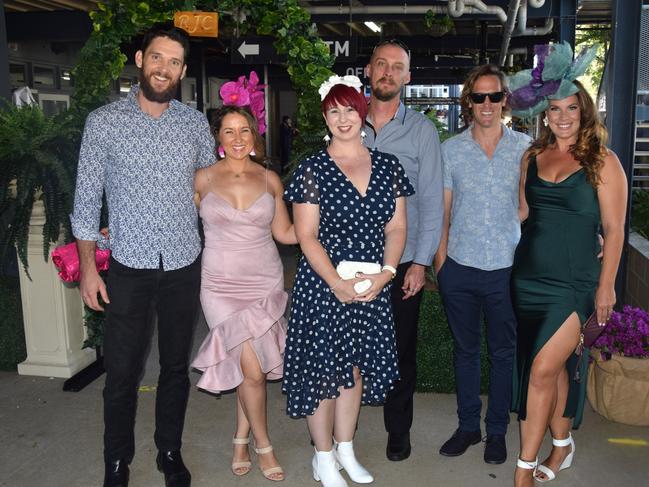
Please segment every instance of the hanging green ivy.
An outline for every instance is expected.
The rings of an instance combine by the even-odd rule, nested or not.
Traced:
[[[132,1],[110,1],[99,5],[98,10],[91,13],[93,24],[93,33],[82,50],[79,62],[73,73],[75,77],[75,90],[71,115],[83,120],[89,111],[105,103],[111,83],[122,72],[126,59],[119,46],[154,24],[171,20],[175,11],[182,10],[218,11],[220,15],[221,31],[232,32],[236,29],[241,36],[252,30],[259,35],[275,36],[274,47],[278,53],[287,56],[287,71],[298,97],[298,124],[301,132],[296,141],[297,152],[304,149],[315,134],[324,134],[324,125],[320,114],[318,86],[333,73],[330,69],[334,60],[327,45],[319,38],[309,13],[298,4],[297,0],[236,0],[192,2],[182,1],[156,1],[144,2]]]

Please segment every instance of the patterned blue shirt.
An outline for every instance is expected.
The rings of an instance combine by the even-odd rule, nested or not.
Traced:
[[[472,136],[472,127],[442,143],[444,189],[452,191],[452,201],[447,255],[460,264],[488,271],[511,267],[515,249],[520,237],[520,223],[518,214],[519,200],[518,190],[521,158],[531,142],[530,136],[511,130],[502,124],[503,132],[491,161]]]
[[[107,197],[112,255],[119,262],[129,267],[141,269],[154,269],[159,267],[161,258],[165,270],[174,270],[191,264],[200,253],[197,210],[193,201],[195,170],[215,163],[214,142],[206,117],[201,113],[173,99],[168,107],[157,120],[142,111],[137,101],[138,86],[134,86],[127,98],[101,107],[91,113],[86,120],[80,153],[73,214],[71,218],[74,237],[81,240],[96,240],[98,230],[103,190]]]

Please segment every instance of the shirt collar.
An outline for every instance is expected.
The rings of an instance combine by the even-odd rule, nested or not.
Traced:
[[[398,108],[396,112],[392,118],[391,117],[390,121],[395,120],[399,121],[403,126],[405,124],[406,114],[406,108],[404,104],[400,101]],[[369,113],[366,118],[366,122],[371,126],[372,126],[372,121],[369,117]]]

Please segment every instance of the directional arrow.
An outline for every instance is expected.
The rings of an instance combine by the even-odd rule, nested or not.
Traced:
[[[247,55],[252,55],[256,56],[259,55],[259,44],[246,44],[245,40],[244,40],[238,49],[238,51],[244,59],[245,59]]]

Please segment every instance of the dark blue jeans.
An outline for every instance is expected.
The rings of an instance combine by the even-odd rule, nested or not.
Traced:
[[[145,360],[151,339],[153,313],[157,313],[160,372],[156,394],[156,419],[155,442],[158,449],[164,451],[180,449],[190,384],[188,374],[194,327],[196,320],[200,283],[200,258],[188,266],[177,270],[167,271],[160,269],[132,269],[111,258],[107,282],[107,289],[110,302],[107,306],[104,339],[104,363],[106,371],[106,380],[104,390],[104,457],[108,462],[120,459],[130,462],[134,455],[134,427],[139,383],[143,374]]]
[[[454,342],[454,365],[456,382],[459,429],[463,431],[480,431],[480,419],[482,403],[480,399],[480,349],[482,337],[481,312],[486,317],[487,343],[490,366],[487,414],[485,420],[487,434],[504,435],[507,430],[512,389],[512,370],[515,351],[516,323],[510,296],[510,280],[511,268],[488,271],[462,265],[448,257],[438,275],[438,283]]]

